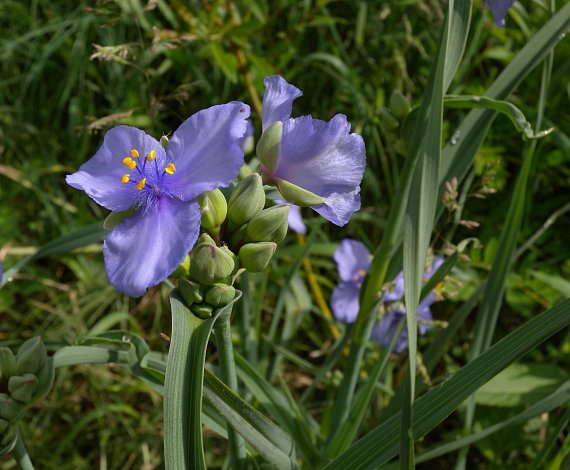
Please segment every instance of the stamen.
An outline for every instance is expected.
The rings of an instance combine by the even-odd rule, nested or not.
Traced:
[[[139,153],[138,150],[134,149],[132,149],[130,153],[131,153],[131,157],[135,158],[139,157]]]
[[[175,165],[173,163],[169,163],[165,169],[164,171],[169,174],[171,175],[175,173],[176,171]]]
[[[156,156],[155,154],[155,150],[151,150],[147,158],[150,162],[151,161],[155,160]]]
[[[130,157],[125,157],[122,161],[122,163],[126,166],[128,166],[132,171],[136,166],[137,165],[136,162]]]
[[[146,178],[143,178],[138,182],[135,189],[139,191],[143,189],[146,183]]]
[[[130,180],[130,175],[128,174],[124,174],[126,175],[123,175],[121,179],[121,183],[124,184],[128,183]]]

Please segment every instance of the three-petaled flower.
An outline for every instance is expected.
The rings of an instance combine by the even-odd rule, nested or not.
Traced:
[[[229,184],[236,177],[243,162],[243,153],[239,142],[246,132],[250,108],[241,102],[232,102],[200,111],[189,118],[175,131],[165,151],[158,141],[139,129],[127,126],[117,126],[107,131],[102,145],[93,157],[81,166],[78,172],[66,177],[66,182],[75,188],[83,190],[100,205],[112,211],[132,210],[132,214],[110,231],[104,242],[104,257],[107,276],[111,284],[118,290],[133,297],[141,296],[148,288],[158,284],[171,274],[183,260],[198,238],[201,216],[196,197],[205,192]]]
[[[368,270],[371,256],[367,248],[360,242],[346,238],[340,244],[334,255],[341,280],[340,284],[334,288],[331,298],[331,306],[336,319],[350,324],[356,320],[359,309],[359,294],[362,281]],[[373,328],[371,338],[384,347],[388,347],[406,313],[405,307],[402,301],[404,294],[404,274],[400,272],[384,293],[381,300],[383,314]],[[430,308],[436,298],[433,292],[427,295],[421,302],[418,308],[418,326],[419,334],[423,335],[431,327],[429,323],[432,319]],[[399,353],[406,348],[408,343],[407,329],[403,328],[395,344],[394,350]],[[443,258],[437,257],[430,268],[423,275],[426,280],[430,278],[443,262]]]
[[[345,225],[353,213],[360,208],[360,184],[362,180],[365,166],[365,148],[363,140],[358,134],[350,133],[350,125],[344,115],[338,113],[328,122],[305,116],[291,119],[292,102],[303,94],[300,90],[287,82],[281,77],[276,75],[265,78],[264,83],[266,88],[263,98],[262,123],[263,133],[258,145],[258,155],[263,165],[262,170],[265,177],[275,183],[285,199],[296,205],[310,207],[326,219],[339,226]]]
[[[509,9],[514,3],[515,0],[485,0],[485,3],[492,13],[496,26],[505,26],[505,21],[504,19]]]

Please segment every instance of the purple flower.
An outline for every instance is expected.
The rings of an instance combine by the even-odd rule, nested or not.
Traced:
[[[337,225],[342,226],[348,222],[352,214],[360,208],[360,184],[363,176],[365,164],[365,147],[362,138],[358,135],[350,132],[350,125],[344,115],[338,114],[328,122],[306,116],[291,118],[292,102],[303,94],[300,90],[286,82],[282,77],[276,75],[265,78],[264,83],[266,88],[263,99],[262,126],[264,132],[274,124],[282,123],[281,135],[275,152],[269,161],[261,156],[265,176],[276,183],[283,196],[289,201],[298,205],[309,206],[325,218]]]
[[[331,305],[335,319],[349,323],[355,322],[359,309],[359,292],[362,281],[370,265],[370,254],[367,248],[360,242],[349,239],[345,239],[341,243],[335,253],[334,258],[337,264],[341,282],[333,291],[331,297]]]
[[[202,110],[183,122],[173,135],[165,152],[159,142],[141,130],[127,126],[117,126],[107,132],[102,145],[94,156],[75,173],[67,176],[66,182],[75,188],[83,190],[100,205],[112,211],[134,210],[123,222],[113,228],[104,241],[104,259],[109,282],[118,290],[133,297],[142,296],[147,288],[158,284],[175,270],[195,243],[199,233],[201,216],[196,197],[202,193],[228,184],[236,177],[243,162],[243,152],[238,143],[246,131],[249,107],[241,102],[232,102]]]
[[[515,0],[485,0],[485,3],[492,13],[494,18],[495,24],[500,27],[505,26],[505,17],[509,9],[513,4]]]
[[[370,265],[370,253],[363,244],[354,240],[344,239],[334,254],[340,276],[341,282],[333,291],[331,298],[331,305],[335,319],[349,323],[356,321],[359,309],[359,294],[362,281]],[[381,319],[377,322],[372,331],[371,338],[385,348],[389,345],[400,323],[407,313],[403,304],[404,288],[404,281],[403,272],[400,272],[392,282],[384,294],[381,301],[384,313]],[[419,334],[423,335],[431,327],[424,323],[432,320],[430,307],[436,299],[435,294],[429,293],[420,304],[418,310]],[[407,329],[403,328],[396,342],[395,351],[400,352],[406,348],[408,343]],[[443,262],[443,258],[437,257],[430,268],[424,274],[424,279],[428,280]]]

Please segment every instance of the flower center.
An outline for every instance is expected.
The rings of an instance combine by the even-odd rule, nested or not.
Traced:
[[[366,271],[362,269],[361,269],[355,274],[354,274],[352,278],[354,282],[355,282],[360,286],[365,275],[366,275]]]
[[[155,150],[151,150],[142,160],[137,149],[131,149],[130,156],[123,157],[122,164],[134,172],[136,170],[137,173],[126,173],[121,178],[121,184],[134,183],[137,191],[142,191],[147,185],[147,180],[155,193],[160,195],[160,189],[163,177],[166,175],[173,175],[176,171],[176,166],[172,163],[167,164],[161,171],[156,160],[156,155]],[[153,161],[154,164],[148,163]]]

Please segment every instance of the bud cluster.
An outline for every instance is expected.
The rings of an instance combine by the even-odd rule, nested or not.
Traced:
[[[16,422],[23,414],[26,409],[44,397],[49,390],[53,381],[54,373],[53,364],[40,337],[35,337],[24,342],[15,356],[9,348],[0,347],[0,454],[10,451],[14,444],[17,435]]]

